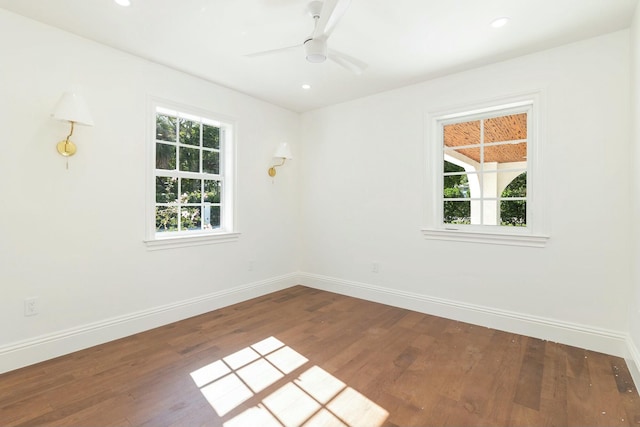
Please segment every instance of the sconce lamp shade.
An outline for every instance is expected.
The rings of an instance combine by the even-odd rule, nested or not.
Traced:
[[[278,158],[285,159],[289,160],[294,158],[293,157],[290,148],[287,143],[281,143],[276,150],[273,157]]]
[[[70,92],[65,92],[58,102],[53,113],[53,117],[58,120],[72,122],[83,125],[89,126],[93,126],[94,123],[84,100],[80,95]]]
[[[59,142],[56,146],[58,153],[67,158],[74,155],[76,151],[76,145],[70,139],[74,131],[74,127],[76,123],[81,125],[90,126],[95,125],[83,98],[78,94],[70,92],[66,92],[62,96],[54,109],[53,118],[62,121],[69,122],[70,128],[69,133],[65,139]],[[68,168],[68,159],[67,161],[67,170]]]

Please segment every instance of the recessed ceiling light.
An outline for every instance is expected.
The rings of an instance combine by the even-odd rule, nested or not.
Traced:
[[[509,22],[510,18],[508,17],[501,17],[493,20],[490,25],[494,28],[500,28],[504,26]]]
[[[129,0],[114,0],[115,2],[116,3],[121,6],[127,7],[131,5],[131,1]]]
[[[302,89],[309,90],[311,87],[312,86],[308,84],[304,84],[300,87],[302,87]]]

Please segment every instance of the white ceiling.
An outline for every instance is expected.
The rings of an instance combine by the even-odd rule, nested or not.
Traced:
[[[0,0],[0,7],[150,60],[175,68],[295,111],[306,111],[505,59],[629,27],[637,0],[354,0],[329,39],[329,46],[367,63],[368,67],[363,74],[358,76],[329,61],[319,64],[307,63],[302,49],[286,51],[274,55],[246,58],[248,54],[302,43],[313,31],[313,20],[307,13],[307,0],[133,0],[128,9],[117,5],[112,0]],[[496,29],[489,26],[493,18],[507,16],[512,19],[504,28]],[[301,89],[303,82],[312,85],[310,90]]]

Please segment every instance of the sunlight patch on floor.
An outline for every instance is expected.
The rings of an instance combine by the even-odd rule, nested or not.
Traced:
[[[286,426],[298,426],[303,424],[305,420],[320,409],[321,405],[310,396],[298,387],[292,383],[288,383],[267,397],[263,401],[264,405]]]
[[[235,408],[254,395],[248,387],[235,374],[231,374],[201,388],[203,395],[219,415],[224,415]]]
[[[264,359],[260,359],[237,371],[238,376],[252,389],[255,394],[265,389],[280,379],[284,377],[284,374]]]
[[[318,366],[312,366],[295,377],[287,378],[290,374],[309,363],[308,359],[274,337],[269,337],[201,368],[191,373],[191,377],[211,406],[222,419],[225,427],[232,427],[252,425],[269,426],[348,426],[365,425],[374,427],[382,425],[389,415],[387,411]],[[242,411],[243,404],[253,398],[252,406]],[[274,385],[278,386],[272,391],[267,389]]]

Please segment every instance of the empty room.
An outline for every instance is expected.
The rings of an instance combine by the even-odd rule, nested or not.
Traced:
[[[640,228],[635,220],[640,218],[640,11],[637,0],[456,0],[452,1],[382,0],[0,0],[0,123],[2,127],[0,237],[0,425],[15,426],[567,426],[640,425]]]

